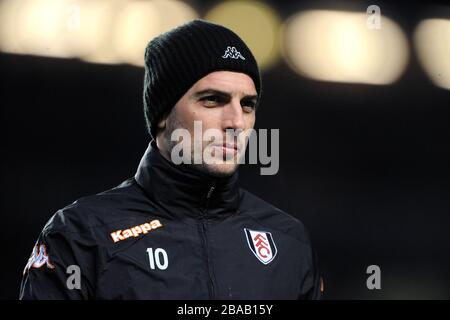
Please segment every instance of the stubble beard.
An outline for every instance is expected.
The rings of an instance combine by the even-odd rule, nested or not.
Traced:
[[[203,152],[210,142],[206,142],[200,141],[202,148],[200,158],[202,159],[201,163],[194,163],[194,157],[195,153],[194,146],[194,140],[191,135],[191,152],[190,156],[191,162],[186,164],[185,165],[205,174],[218,178],[228,177],[234,174],[237,170],[239,166],[238,160],[239,158],[239,154],[234,157],[232,161],[226,162],[222,164],[214,164],[206,163],[203,158]],[[171,138],[172,132],[177,129],[185,129],[180,122],[175,117],[166,122],[167,126],[165,130],[163,135],[166,142],[168,153],[166,156],[168,157],[169,161],[173,162],[171,158],[172,152],[175,146],[179,144],[179,141],[173,141]]]

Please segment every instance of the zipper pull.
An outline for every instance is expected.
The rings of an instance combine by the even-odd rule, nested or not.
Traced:
[[[210,199],[215,189],[215,182],[213,182],[210,187],[206,196],[204,207],[203,213],[206,217],[206,213],[209,206]]]
[[[209,199],[210,198],[212,194],[215,189],[215,187],[216,186],[212,185],[209,190],[207,194],[206,199]]]

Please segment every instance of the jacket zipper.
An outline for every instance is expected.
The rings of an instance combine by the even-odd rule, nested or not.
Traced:
[[[209,279],[210,284],[210,288],[209,293],[210,299],[214,299],[215,295],[215,286],[213,276],[210,265],[210,262],[209,251],[207,234],[206,223],[207,219],[206,218],[209,202],[211,196],[214,191],[215,187],[214,182],[210,187],[206,196],[206,203],[203,211],[201,212],[203,213],[202,218],[202,236],[206,252],[207,264]]]

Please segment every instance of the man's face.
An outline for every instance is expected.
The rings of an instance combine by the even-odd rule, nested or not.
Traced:
[[[229,176],[237,169],[239,159],[244,156],[249,132],[253,127],[255,122],[255,110],[257,102],[257,94],[253,80],[247,75],[243,73],[224,71],[217,71],[209,74],[197,81],[179,100],[166,118],[160,121],[156,141],[161,152],[167,159],[171,159],[172,149],[180,142],[171,140],[172,132],[176,129],[186,129],[190,134],[190,155],[193,163],[195,156],[201,156],[201,164],[194,164],[195,168],[215,176]],[[203,137],[203,133],[209,129],[215,129],[221,138]],[[194,134],[194,121],[201,121],[202,132]],[[210,161],[204,161],[207,156]],[[201,145],[201,150],[197,147]]]

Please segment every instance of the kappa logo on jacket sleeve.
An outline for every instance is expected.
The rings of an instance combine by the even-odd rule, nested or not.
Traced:
[[[139,225],[123,230],[118,230],[111,233],[110,234],[111,237],[114,243],[127,239],[131,237],[135,237],[135,238],[143,234],[146,234],[151,231],[161,227],[163,226],[159,220],[155,220]]]
[[[50,262],[49,255],[48,257],[46,246],[43,244],[39,245],[36,245],[33,249],[33,251],[28,261],[28,262],[23,271],[23,275],[24,274],[31,268],[40,268],[45,265],[49,269],[55,269],[54,265]]]
[[[253,253],[262,263],[266,265],[270,263],[275,257],[277,253],[277,249],[271,233],[269,232],[251,230],[244,227],[244,231],[246,235],[248,245],[250,249]]]

